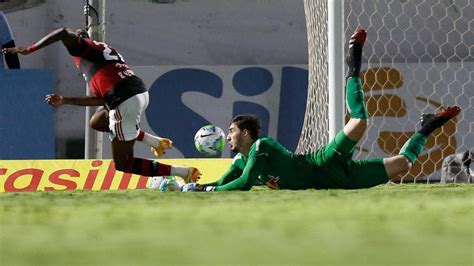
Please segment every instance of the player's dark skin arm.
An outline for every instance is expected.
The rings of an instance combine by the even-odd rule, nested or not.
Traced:
[[[18,47],[4,48],[3,51],[4,53],[19,54],[27,55],[37,50],[49,45],[58,41],[62,41],[66,47],[73,44],[78,40],[76,34],[69,29],[65,28],[60,28],[53,31],[34,44],[28,47]]]
[[[105,104],[105,100],[102,98],[97,97],[93,96],[79,97],[67,97],[60,95],[54,94],[50,94],[45,96],[45,102],[51,105],[56,106],[67,104],[71,105],[84,106],[101,106]]]

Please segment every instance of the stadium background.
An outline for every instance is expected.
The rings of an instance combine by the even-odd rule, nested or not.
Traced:
[[[106,14],[106,42],[119,50],[126,60],[151,88],[151,103],[144,117],[142,128],[175,140],[176,148],[164,158],[199,157],[192,145],[192,135],[202,124],[213,123],[225,129],[230,118],[235,114],[245,112],[258,113],[263,119],[263,134],[276,138],[291,150],[295,149],[301,130],[305,108],[307,80],[307,43],[303,1],[289,1],[279,0],[255,2],[205,0],[201,1],[175,1],[171,4],[159,4],[152,1],[116,1],[108,3]],[[63,106],[56,109],[52,120],[52,109],[42,104],[41,95],[51,91],[69,95],[83,95],[85,90],[83,79],[78,73],[65,49],[57,44],[38,51],[35,55],[20,57],[23,68],[46,69],[45,78],[34,83],[40,88],[35,89],[24,83],[31,80],[21,70],[15,81],[4,82],[1,86],[16,84],[15,89],[5,89],[3,122],[9,130],[2,129],[2,159],[28,158],[49,159],[66,159],[83,158],[85,116],[83,107]],[[35,41],[57,27],[83,27],[82,1],[52,1],[31,1],[41,3],[29,9],[15,11],[7,14],[15,35],[17,45],[25,45]],[[403,84],[410,83],[411,67],[400,66],[396,94],[405,105],[427,105]],[[430,94],[431,87],[422,87],[434,102],[449,104],[457,103],[463,106],[472,106],[472,90],[453,92],[454,98],[441,94]],[[401,59],[386,56],[399,52],[390,50],[393,46],[374,45],[368,49],[368,58],[390,62]],[[454,43],[442,47],[443,56],[450,59],[450,51],[469,57],[469,40],[464,46]],[[459,68],[456,79],[471,80],[472,73],[465,69],[474,69],[471,57],[462,66],[450,63],[449,68]],[[473,139],[472,122],[456,125],[454,139]],[[369,150],[377,156],[388,156],[396,150],[367,143],[368,147],[361,147],[362,152]],[[470,148],[468,142],[448,140],[439,145],[449,148],[450,153]],[[408,113],[403,130],[409,132],[416,125],[412,122],[419,113]],[[380,128],[374,126],[368,133],[368,140],[378,141]],[[391,39],[400,39],[396,32],[391,32],[377,40],[389,43]],[[145,146],[137,145],[137,156],[151,156]],[[398,124],[388,124],[382,130],[395,131]],[[474,112],[464,112],[464,120],[473,120]],[[109,145],[105,145],[104,158],[110,158]],[[447,15],[454,20],[457,13],[448,10]],[[383,115],[374,111],[373,123]],[[17,91],[25,93],[19,105]],[[422,53],[415,44],[412,55]],[[224,150],[222,157],[230,158],[230,151]],[[359,18],[348,16],[349,24]],[[437,73],[427,72],[428,79]],[[427,29],[435,22],[427,21]],[[20,120],[24,125],[14,127]],[[441,61],[440,68],[447,67]],[[36,121],[33,128],[30,120]],[[383,25],[391,29],[390,23]],[[374,106],[384,110],[384,106]],[[466,97],[458,97],[464,93]]]
[[[205,0],[203,1],[177,1],[172,4],[158,4],[147,1],[111,1],[107,6],[106,42],[119,51],[130,66],[214,66],[214,73],[219,70],[219,65],[278,65],[307,64],[307,45],[303,3],[299,0],[297,5],[292,1],[261,1],[243,4],[242,1],[221,1]],[[29,9],[6,13],[15,35],[17,45],[25,45],[37,40],[55,28],[65,26],[73,28],[84,27],[83,1],[57,1],[53,0]],[[53,71],[54,81],[53,86],[59,94],[82,95],[85,91],[83,78],[79,74],[66,50],[59,43],[46,48],[31,56],[20,57],[23,68],[49,69]],[[84,125],[85,121],[84,108],[64,106],[55,111],[56,158],[83,158]],[[178,130],[172,122],[179,117],[169,117],[163,124],[172,124],[174,130]],[[298,138],[299,132],[293,135]],[[226,127],[227,123],[221,126]]]
[[[12,192],[38,189],[47,191],[24,193],[0,193],[0,265],[178,265],[188,264],[227,265],[473,265],[472,184],[387,184],[364,190],[273,190],[256,186],[249,192],[197,193],[163,193],[157,190],[112,190],[145,186],[142,178],[114,172],[109,160],[31,160],[37,158],[83,158],[84,112],[81,108],[59,108],[55,111],[43,103],[44,94],[57,88],[61,92],[83,95],[85,84],[74,68],[64,48],[57,44],[29,57],[21,57],[23,67],[37,68],[29,71],[0,71],[0,152],[0,187]],[[107,40],[122,51],[131,66],[158,65],[159,72],[147,76],[142,67],[136,67],[151,85],[166,71],[196,68],[216,75],[225,85],[230,108],[237,101],[267,109],[282,102],[279,93],[284,67],[303,74],[307,58],[301,0],[175,0],[177,9],[140,0],[111,0],[109,4]],[[387,134],[411,130],[416,123],[413,117],[404,115],[402,111],[423,110],[433,110],[437,107],[416,99],[420,92],[406,76],[443,77],[432,89],[422,94],[436,102],[464,104],[465,111],[457,123],[449,125],[449,131],[458,128],[456,150],[464,149],[473,139],[473,89],[467,86],[456,96],[436,94],[448,84],[450,88],[458,87],[460,81],[472,86],[472,49],[460,68],[451,62],[434,67],[425,63],[399,68],[403,60],[386,64],[396,67],[391,84],[402,85],[367,92],[368,97],[384,94],[387,100],[406,104],[404,109],[394,104],[379,110],[401,115],[377,123]],[[380,9],[404,7],[407,14],[419,13],[448,14],[449,20],[470,21],[469,33],[462,42],[448,41],[449,46],[426,42],[411,46],[416,53],[445,49],[446,54],[453,50],[463,52],[465,47],[474,48],[472,31],[473,1],[416,0],[408,1],[354,1],[345,1],[353,5],[349,21],[379,21],[381,17],[371,16],[374,3]],[[81,1],[48,1],[44,4],[8,14],[19,44],[28,44],[56,27],[83,25]],[[411,21],[404,16],[397,17],[395,36],[390,31],[395,17],[388,15],[380,32],[371,35],[381,40],[368,42],[365,55],[369,63],[387,58],[404,58],[405,51],[393,51],[398,30]],[[265,73],[259,84],[268,85],[250,91],[259,95],[248,96],[238,93],[232,81],[236,75],[246,77],[255,72]],[[182,107],[191,98],[219,101],[212,97],[219,89],[185,93],[176,104]],[[431,16],[421,31],[410,26],[407,36],[434,36],[431,23],[444,21]],[[360,150],[376,149],[382,136],[370,134],[366,141],[375,144]],[[270,109],[269,134],[280,126],[271,121],[280,121]],[[371,100],[368,104],[369,113],[379,103]],[[5,156],[30,159],[26,160],[4,160]],[[17,0],[22,3],[45,2],[40,0]],[[210,115],[208,119],[216,124],[221,119]],[[106,189],[111,191],[92,192],[87,189]],[[67,191],[48,191],[80,188],[85,190]],[[268,89],[269,72],[274,81]],[[219,110],[229,116],[234,110]],[[225,168],[225,162],[211,165]],[[300,13],[291,20],[287,19],[293,13]],[[305,3],[315,3],[319,0],[305,0]],[[160,39],[161,46],[150,39]],[[0,1],[0,7],[10,1]],[[360,3],[367,6],[361,11]],[[136,23],[153,22],[148,25]],[[380,115],[373,119],[382,120]]]

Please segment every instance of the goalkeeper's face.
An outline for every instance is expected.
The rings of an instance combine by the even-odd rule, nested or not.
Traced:
[[[245,142],[245,132],[247,131],[241,131],[236,124],[232,123],[229,128],[229,132],[227,136],[227,140],[229,144],[231,151],[236,152],[242,152],[242,148],[244,148]]]

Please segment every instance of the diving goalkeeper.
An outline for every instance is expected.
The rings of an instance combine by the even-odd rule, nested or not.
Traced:
[[[351,189],[368,188],[385,183],[400,174],[408,172],[412,165],[423,149],[430,134],[435,130],[460,113],[460,108],[456,106],[448,107],[443,111],[437,114],[423,114],[421,118],[421,129],[406,142],[398,155],[386,158],[379,158],[364,160],[353,160],[352,156],[356,145],[366,131],[368,115],[365,105],[363,91],[359,74],[361,66],[362,51],[367,35],[366,31],[362,29],[357,29],[350,39],[347,60],[349,68],[349,74],[346,86],[346,102],[351,117],[349,121],[330,143],[316,151],[308,154],[297,155],[289,151],[273,139],[259,136],[260,125],[257,117],[252,115],[239,115],[232,119],[227,137],[231,150],[238,153],[234,158],[232,164],[228,170],[218,181],[202,185],[191,183],[184,186],[183,191],[213,191],[250,190],[257,180],[274,189],[329,189],[333,188],[344,189]]]

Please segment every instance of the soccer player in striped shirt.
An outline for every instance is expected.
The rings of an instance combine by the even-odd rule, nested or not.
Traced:
[[[171,140],[146,133],[141,130],[139,126],[141,115],[150,102],[148,92],[142,80],[134,74],[117,50],[105,44],[91,39],[85,30],[80,29],[74,32],[66,28],[59,28],[27,48],[15,47],[3,49],[3,53],[20,54],[27,55],[53,43],[60,41],[64,44],[79,70],[83,75],[93,95],[84,97],[68,97],[56,94],[48,94],[44,100],[49,104],[55,106],[66,104],[82,106],[100,106],[90,121],[91,127],[97,130],[109,133],[111,143],[113,159],[117,170],[145,176],[181,176],[186,182],[199,180],[200,173],[197,168],[168,165],[151,160],[133,157],[133,148],[135,140],[141,141],[151,146],[157,156],[163,155],[164,150],[172,147]]]

